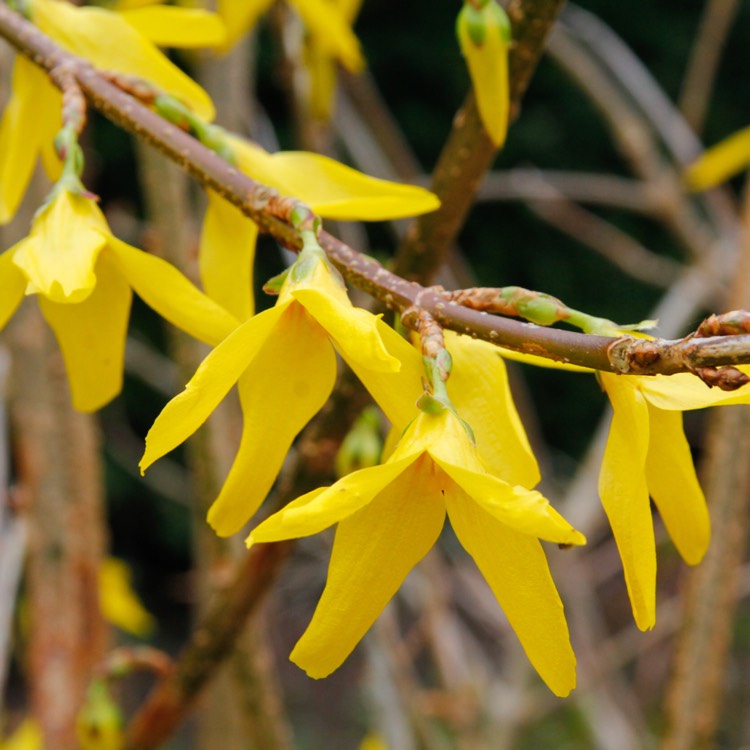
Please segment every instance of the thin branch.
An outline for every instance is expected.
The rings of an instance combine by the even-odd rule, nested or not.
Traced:
[[[421,307],[446,328],[511,349],[600,370],[641,375],[672,374],[702,367],[750,363],[750,335],[687,339],[675,341],[656,340],[647,342],[626,337],[616,339],[535,326],[466,309],[445,299],[439,288],[427,288],[399,277],[323,231],[320,238],[321,245],[349,281],[393,309],[401,311],[411,307]],[[299,248],[300,240],[293,228],[272,214],[273,203],[278,199],[278,192],[249,179],[184,132],[170,124],[110,83],[86,62],[64,51],[32,25],[0,3],[0,34],[47,71],[62,63],[69,64],[90,103],[118,125],[154,145],[184,168],[205,186],[211,187],[259,224],[260,228],[291,248]],[[477,142],[486,137],[475,135]]]

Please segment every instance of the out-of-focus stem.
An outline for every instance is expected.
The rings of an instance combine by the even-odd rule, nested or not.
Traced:
[[[108,631],[99,611],[98,572],[104,546],[104,534],[98,434],[93,417],[73,411],[61,354],[35,304],[29,304],[15,322],[12,330],[13,376],[11,410],[18,474],[28,525],[27,597],[30,624],[28,645],[31,712],[42,727],[47,749],[72,750],[77,747],[74,726],[92,670],[104,653]]]
[[[737,602],[737,585],[747,543],[750,506],[750,463],[744,458],[750,454],[750,408],[745,405],[713,410],[706,439],[708,451],[702,478],[711,513],[712,525],[712,542],[705,560],[689,575],[684,626],[680,635],[675,667],[666,706],[668,724],[661,750],[707,750],[713,746],[725,685],[725,675]],[[746,188],[743,206],[741,248],[730,303],[750,303],[750,183]]]

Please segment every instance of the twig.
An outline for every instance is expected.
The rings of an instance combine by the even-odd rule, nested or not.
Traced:
[[[679,98],[678,105],[686,120],[696,133],[700,133],[703,128],[710,98],[721,55],[733,22],[740,7],[738,0],[708,0],[700,24],[690,55]]]
[[[653,341],[648,343],[628,338],[615,339],[533,326],[468,310],[446,302],[439,290],[428,289],[395,275],[323,231],[320,243],[348,280],[394,309],[403,310],[413,306],[421,307],[446,328],[516,350],[606,371],[645,375],[672,374],[702,367],[750,362],[750,336],[725,337],[679,341]],[[294,229],[268,212],[269,204],[278,194],[246,177],[178,128],[174,127],[109,83],[87,63],[65,52],[17,14],[0,3],[0,34],[47,70],[63,61],[74,61],[77,80],[92,104],[117,124],[151,143],[186,169],[203,184],[212,188],[256,221],[262,228],[293,249],[301,243]],[[549,19],[543,16],[537,23],[525,18],[538,35]],[[521,72],[530,74],[528,59],[523,65],[518,60]]]

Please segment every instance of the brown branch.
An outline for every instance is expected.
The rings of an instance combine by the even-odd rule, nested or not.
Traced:
[[[398,276],[323,231],[320,243],[349,282],[369,293],[390,308],[401,311],[414,306],[423,308],[446,328],[514,350],[605,371],[645,375],[692,371],[697,368],[750,362],[750,335],[673,341],[655,340],[648,343],[648,356],[644,355],[644,342],[628,337],[615,339],[535,326],[466,309],[446,299],[438,288],[427,288]],[[229,165],[186,133],[167,122],[107,81],[85,61],[64,51],[32,25],[0,2],[0,34],[47,71],[64,62],[70,64],[81,87],[92,105],[120,126],[156,147],[184,168],[204,185],[215,190],[259,224],[261,228],[289,247],[299,248],[300,241],[294,229],[270,213],[269,205],[277,196],[276,191],[255,182]],[[545,4],[538,24],[526,19],[536,31],[528,33],[534,38],[551,23],[550,8]],[[514,58],[516,67],[523,73],[532,62]],[[517,37],[516,49],[524,49],[521,37]],[[522,89],[514,88],[514,102]]]

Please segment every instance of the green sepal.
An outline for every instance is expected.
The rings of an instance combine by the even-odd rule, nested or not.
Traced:
[[[283,271],[267,280],[261,289],[268,295],[278,296],[280,293],[284,283],[289,275],[289,267]]]

